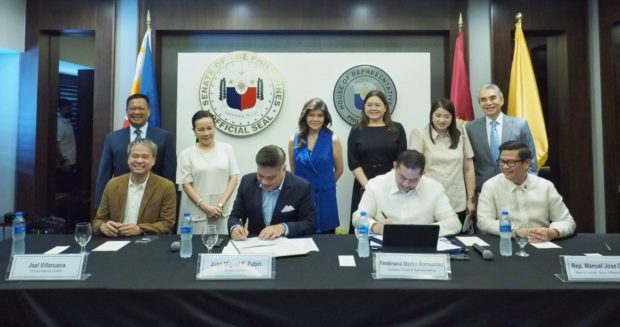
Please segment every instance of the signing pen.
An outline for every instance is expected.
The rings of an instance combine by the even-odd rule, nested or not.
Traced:
[[[382,211],[380,211],[384,219],[387,220],[388,218],[386,214]]]
[[[612,249],[608,243],[604,243],[605,246],[609,252],[612,252]]]

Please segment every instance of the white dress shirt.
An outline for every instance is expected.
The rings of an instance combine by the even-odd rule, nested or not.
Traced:
[[[76,164],[76,142],[73,128],[69,119],[65,118],[58,114],[57,117],[57,137],[58,147],[61,155],[63,159],[67,160],[67,165],[72,165]]]
[[[134,132],[138,129],[137,128],[130,124],[129,126],[130,130],[130,143],[134,141],[135,140],[137,136]],[[141,138],[147,138],[147,134],[148,122],[146,124],[139,128],[141,132]]]
[[[503,144],[502,143],[503,129],[503,120],[504,114],[500,111],[499,115],[498,116],[495,120],[497,122],[496,129],[498,140],[499,145]],[[490,141],[492,127],[491,123],[493,120],[488,117],[486,117],[486,123],[487,139],[489,146],[491,143],[491,139]]]
[[[492,234],[499,235],[499,223],[498,218],[504,210],[509,211],[509,216],[513,229],[520,226],[535,227],[547,227],[557,229],[561,237],[572,235],[577,225],[553,184],[549,181],[529,173],[526,179],[521,185],[517,185],[509,180],[502,174],[498,174],[484,183],[479,199],[477,208],[478,226],[481,231]]]
[[[127,197],[125,212],[123,223],[130,223],[137,224],[138,218],[141,202],[143,197],[146,184],[148,180],[149,174],[143,183],[137,184],[133,183],[130,174],[129,179]]]
[[[359,204],[358,209],[353,215],[353,225],[356,226],[359,218],[359,212],[366,210],[370,227],[379,221],[383,220],[384,213],[393,224],[435,224],[440,226],[440,236],[456,234],[461,231],[461,224],[447,197],[441,184],[429,177],[422,176],[417,186],[408,192],[402,192],[396,183],[394,169],[385,174],[377,176],[369,181],[365,188],[366,189]]]

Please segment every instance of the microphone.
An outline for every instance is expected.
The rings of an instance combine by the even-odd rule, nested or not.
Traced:
[[[475,242],[472,246],[476,251],[477,252],[481,255],[484,260],[492,260],[494,256],[492,251],[484,248],[478,244],[476,243]]]
[[[178,252],[180,249],[180,241],[173,241],[170,245],[170,251],[173,252]]]

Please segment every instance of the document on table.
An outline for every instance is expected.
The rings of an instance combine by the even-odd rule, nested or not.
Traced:
[[[237,251],[237,253],[244,254],[268,254],[277,257],[301,255],[305,255],[312,251],[319,251],[319,250],[312,238],[289,239],[285,237],[281,237],[274,240],[261,240],[255,237],[242,241],[229,241],[229,247],[231,243]],[[231,251],[231,249],[227,249],[225,248],[222,253]]]
[[[533,243],[528,243],[531,245],[539,249],[546,249],[557,248],[561,248],[561,246],[549,241],[545,242]]]
[[[130,241],[107,241],[96,248],[92,250],[93,252],[112,251],[117,251],[119,250],[126,245],[130,243]]]
[[[438,239],[437,246],[437,251],[440,252],[448,252],[462,249],[461,247],[449,241],[447,238],[443,237],[439,237]]]
[[[70,247],[71,246],[55,246],[55,247],[45,252],[44,254],[59,254],[61,253]]]
[[[475,243],[479,244],[481,246],[489,246],[489,244],[483,240],[476,236],[456,236],[457,239],[466,246],[471,246]]]
[[[356,265],[355,261],[354,256],[350,255],[339,255],[338,257],[339,261],[339,265],[342,267],[355,267]]]

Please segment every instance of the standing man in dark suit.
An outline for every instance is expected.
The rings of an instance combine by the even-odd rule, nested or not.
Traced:
[[[256,155],[257,172],[248,174],[242,178],[228,223],[229,234],[233,240],[244,240],[249,235],[257,235],[261,239],[273,239],[283,236],[293,237],[313,234],[316,229],[316,210],[313,198],[311,185],[305,180],[286,171],[285,154],[281,148],[274,145],[270,145],[262,148]]]
[[[153,172],[173,182],[175,181],[176,167],[176,152],[172,136],[170,132],[154,126],[149,126],[147,121],[151,114],[150,104],[146,95],[138,93],[128,97],[126,103],[126,114],[130,124],[129,128],[124,128],[111,133],[107,135],[105,141],[99,165],[96,183],[96,197],[95,208],[99,207],[104,188],[109,180],[113,177],[122,175],[130,171],[127,164],[128,158],[127,151],[129,143],[138,138],[147,138],[153,141],[158,147],[157,155]]]
[[[527,145],[533,155],[529,171],[533,174],[537,174],[537,167],[536,152],[531,133],[527,121],[520,118],[509,116],[502,113],[501,109],[504,103],[504,98],[500,89],[497,85],[490,83],[482,85],[479,89],[478,96],[479,105],[483,109],[485,116],[477,119],[467,124],[466,128],[474,153],[474,162],[476,178],[476,192],[479,193],[484,182],[490,178],[500,173],[497,161],[499,158],[499,146],[508,141],[518,141]]]

